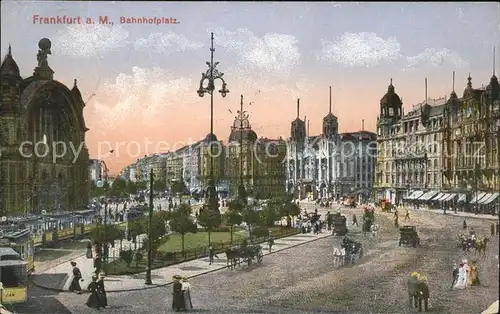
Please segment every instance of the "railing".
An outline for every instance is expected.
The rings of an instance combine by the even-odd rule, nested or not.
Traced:
[[[106,267],[107,274],[133,274],[146,271],[147,263],[147,251],[139,241],[134,246],[138,250],[129,249],[120,251],[122,252],[130,250],[133,257],[132,261],[129,265],[120,257],[120,253],[108,257],[108,263]],[[184,251],[174,252],[155,252],[153,259],[153,265],[152,269],[160,268],[204,257],[208,257],[209,249],[208,245],[201,245],[198,247]],[[229,248],[241,245],[245,239],[237,239],[232,242],[228,241],[218,242],[211,242],[214,248],[215,254],[224,254],[225,250]],[[271,236],[275,239],[301,234],[300,229],[294,228],[278,227],[272,231]],[[267,242],[269,238],[268,236],[265,237],[247,239],[249,245],[261,244]],[[136,259],[138,252],[142,258]]]

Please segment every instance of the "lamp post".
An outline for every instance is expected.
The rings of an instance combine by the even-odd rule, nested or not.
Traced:
[[[107,220],[108,210],[107,206],[108,204],[107,198],[108,182],[108,174],[109,170],[106,164],[102,159],[100,162],[100,168],[102,169],[99,174],[99,181],[98,185],[103,187],[104,189],[104,218],[102,222],[103,224],[103,237],[104,241],[103,245],[107,247],[106,231]]]
[[[148,238],[147,247],[148,251],[147,260],[147,266],[145,284],[150,286],[152,283],[151,275],[152,263],[152,225],[153,211],[154,203],[153,205],[154,198],[153,190],[154,184],[154,173],[151,167],[149,177],[150,182],[149,197],[149,208],[148,231]]]
[[[213,94],[215,90],[215,81],[220,80],[222,81],[222,88],[218,91],[222,97],[225,97],[229,91],[223,77],[224,73],[220,72],[216,68],[219,62],[214,62],[214,53],[215,49],[213,45],[214,38],[214,34],[211,32],[211,41],[210,56],[211,54],[210,62],[206,62],[208,69],[205,73],[202,73],[202,77],[200,81],[200,85],[197,91],[199,97],[203,97],[206,93],[210,94],[210,132],[209,136],[210,146],[210,173],[207,191],[208,205],[217,202],[217,198],[214,179],[213,145],[212,143],[214,139],[213,128]],[[207,83],[205,88],[203,83]]]

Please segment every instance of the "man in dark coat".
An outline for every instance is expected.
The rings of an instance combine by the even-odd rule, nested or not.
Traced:
[[[417,307],[417,303],[418,299],[416,290],[416,286],[418,282],[418,273],[414,272],[413,272],[407,281],[407,285],[409,301],[409,306],[412,307]]]
[[[422,312],[422,300],[424,304],[424,309],[426,313],[428,310],[428,300],[430,295],[429,290],[427,283],[426,284],[427,279],[425,276],[421,276],[418,281],[418,282],[416,286],[416,290],[418,297],[418,304],[419,312]]]
[[[94,259],[94,263],[95,273],[97,276],[100,272],[102,267],[102,264],[101,255],[97,254],[96,255]]]
[[[452,289],[456,282],[458,278],[459,270],[459,269],[458,265],[455,264],[452,275],[452,283],[450,288]]]
[[[185,310],[185,301],[183,296],[182,285],[181,281],[182,277],[178,275],[177,275],[173,277],[174,282],[173,285],[173,291],[172,295],[173,295],[172,309],[175,311],[181,311]]]

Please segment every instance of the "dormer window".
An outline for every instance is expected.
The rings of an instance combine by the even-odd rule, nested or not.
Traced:
[[[392,108],[387,108],[389,109],[388,113],[389,111],[389,116],[393,116],[394,114],[394,109]]]

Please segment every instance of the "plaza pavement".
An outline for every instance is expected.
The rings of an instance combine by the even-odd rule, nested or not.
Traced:
[[[201,258],[158,269],[152,270],[152,279],[153,285],[145,285],[145,272],[133,275],[109,276],[105,277],[105,284],[107,292],[118,292],[142,290],[152,288],[164,286],[172,283],[172,278],[175,274],[190,278],[227,268],[227,262],[225,254],[223,253],[218,256],[220,258],[214,258],[214,263],[209,265],[208,257]],[[32,281],[35,286],[49,290],[60,292],[67,292],[71,281],[71,273],[72,269],[68,261],[41,273],[37,273],[32,276]],[[330,236],[330,233],[324,231],[317,235],[311,234],[298,234],[293,236],[276,239],[272,250],[270,253],[266,244],[261,244],[263,249],[264,257],[262,264],[266,262],[265,256],[267,255]],[[82,256],[74,260],[81,271],[84,280],[81,288],[85,288],[91,280],[92,273],[94,269],[92,260]],[[119,250],[119,246],[115,245],[115,250]],[[110,249],[110,257],[112,253]]]

